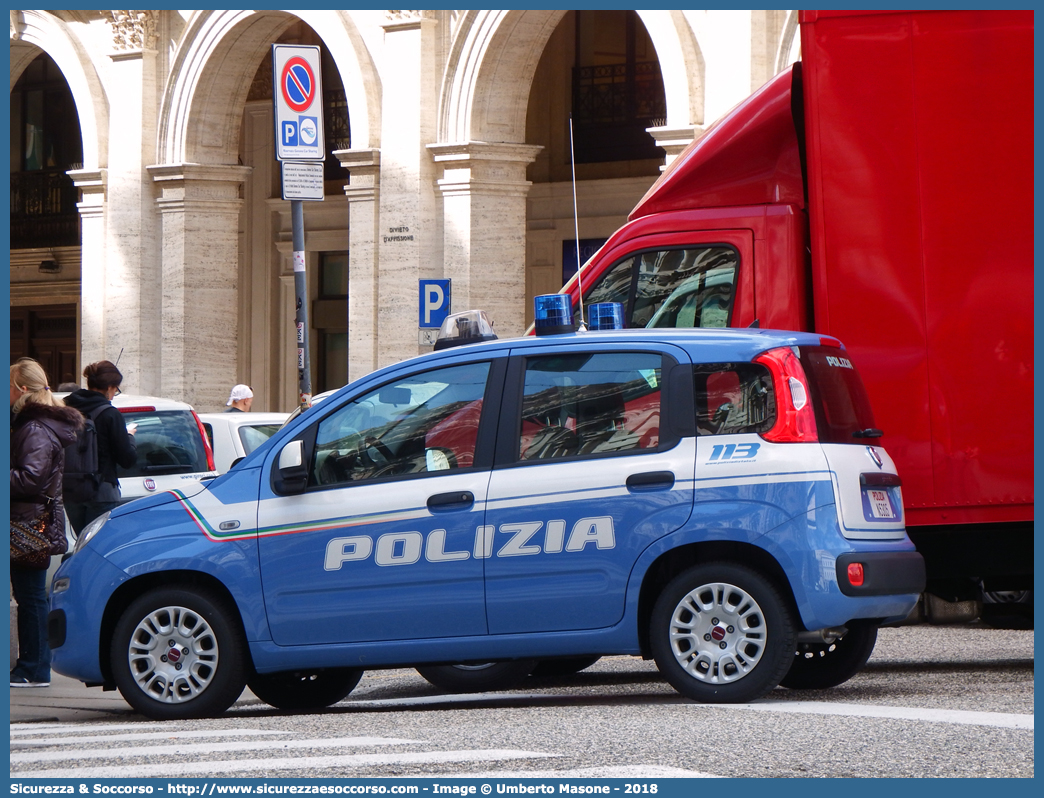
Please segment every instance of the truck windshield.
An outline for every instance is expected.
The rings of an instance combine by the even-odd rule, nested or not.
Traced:
[[[850,443],[865,444],[868,440],[855,434],[875,427],[871,406],[861,379],[845,350],[831,347],[801,347],[801,361],[809,383],[816,417],[819,439],[823,443]]]
[[[718,245],[677,249],[651,250],[634,254],[615,264],[585,293],[585,303],[618,302],[625,304],[626,326],[632,328],[710,327],[721,328],[728,326],[732,308],[739,255],[731,246]]]

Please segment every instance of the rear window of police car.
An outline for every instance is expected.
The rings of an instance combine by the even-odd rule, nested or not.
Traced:
[[[123,419],[128,425],[132,423],[137,425],[135,440],[137,456],[136,463],[130,468],[117,468],[118,477],[137,477],[208,472],[206,453],[199,428],[190,411],[151,411],[122,412]]]
[[[809,383],[817,425],[819,440],[823,443],[866,443],[855,437],[854,433],[875,428],[872,410],[863,382],[845,350],[829,347],[801,347],[801,362]]]
[[[697,430],[699,435],[712,435],[768,432],[775,425],[777,411],[772,379],[769,369],[759,363],[740,362],[736,363],[702,364],[694,366]],[[817,424],[818,438],[821,443],[859,443],[854,433],[874,428],[874,419],[863,383],[844,350],[828,347],[800,347],[800,358],[808,383]]]

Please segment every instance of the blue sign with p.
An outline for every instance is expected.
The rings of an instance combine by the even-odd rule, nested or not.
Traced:
[[[450,291],[451,279],[420,279],[419,284],[419,328],[439,328],[450,312]]]
[[[282,146],[298,146],[299,143],[297,122],[292,121],[282,121],[281,126]]]

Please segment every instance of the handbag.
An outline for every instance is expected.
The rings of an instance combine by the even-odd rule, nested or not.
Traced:
[[[49,567],[53,544],[48,535],[48,530],[53,524],[55,498],[45,497],[47,504],[46,509],[30,521],[11,521],[11,563],[24,568],[43,570]]]

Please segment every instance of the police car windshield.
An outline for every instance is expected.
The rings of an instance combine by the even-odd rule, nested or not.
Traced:
[[[861,379],[844,349],[828,347],[801,347],[801,361],[810,385],[820,441],[824,443],[866,443],[862,439],[856,437],[854,433],[875,427],[871,406]]]

